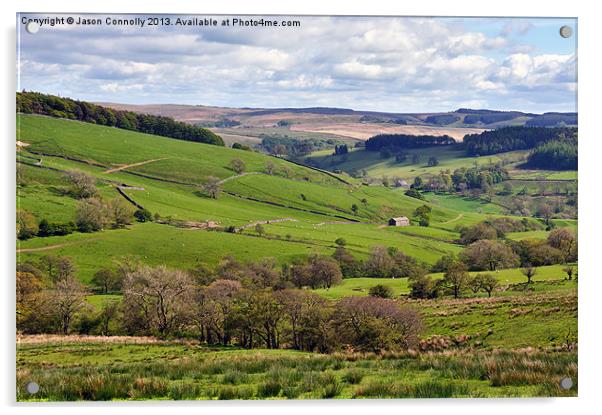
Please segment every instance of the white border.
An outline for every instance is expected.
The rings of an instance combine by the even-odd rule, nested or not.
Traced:
[[[348,414],[365,414],[374,410],[386,413],[412,412],[416,413],[465,414],[478,413],[499,414],[536,412],[548,414],[599,413],[602,394],[600,375],[601,365],[599,355],[601,346],[599,297],[602,293],[602,276],[596,265],[601,233],[599,203],[602,149],[601,118],[599,102],[602,98],[599,77],[601,72],[599,46],[602,23],[592,1],[544,1],[506,0],[494,2],[462,0],[446,1],[423,0],[410,2],[397,2],[382,0],[355,2],[348,0],[265,1],[223,0],[209,3],[190,0],[137,1],[107,0],[98,3],[68,0],[43,1],[39,0],[22,0],[13,4],[2,1],[2,90],[3,162],[0,169],[3,194],[1,236],[3,294],[2,309],[2,372],[0,376],[2,403],[8,413],[41,413],[79,414],[84,410],[91,415],[114,411],[144,412],[150,415],[163,413],[169,406],[174,406],[178,414],[199,413],[242,413],[246,415],[282,413],[289,415],[327,412],[344,412]],[[15,15],[17,11],[40,12],[155,13],[218,14],[298,14],[399,15],[579,17],[579,128],[580,132],[579,201],[580,240],[579,359],[579,398],[551,399],[356,401],[234,402],[132,404],[117,406],[110,404],[60,405],[15,405],[14,400],[14,368],[15,362],[14,329],[14,283],[15,243],[14,239],[15,183],[14,177],[15,95]]]

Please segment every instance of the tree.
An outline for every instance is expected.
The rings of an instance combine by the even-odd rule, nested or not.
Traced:
[[[76,268],[71,258],[63,256],[45,255],[39,259],[40,268],[44,270],[50,279],[50,280],[54,282],[71,277],[75,272]]]
[[[551,207],[547,203],[543,203],[537,208],[536,215],[538,217],[543,218],[547,227],[550,228],[550,221],[553,216],[553,211]]]
[[[427,164],[429,167],[433,167],[439,165],[439,162],[437,158],[433,156],[432,156],[430,157],[429,158]]]
[[[346,245],[346,240],[344,238],[340,237],[336,239],[335,242],[336,245],[342,247]]]
[[[445,273],[442,282],[446,288],[450,290],[452,294],[456,299],[460,297],[468,286],[470,279],[470,275],[468,274],[468,270],[465,264],[458,261],[448,266],[448,269]]]
[[[108,214],[111,218],[113,228],[123,228],[128,225],[132,224],[135,209],[128,203],[122,199],[117,198],[110,200],[107,204],[107,208]]]
[[[87,199],[84,199],[79,202],[76,213],[76,224],[80,232],[93,232],[102,230],[111,222],[109,213],[106,205],[98,198],[91,198]]]
[[[414,216],[419,218],[419,225],[424,227],[428,227],[430,223],[431,212],[432,210],[430,206],[426,205],[423,205],[419,207],[414,211]]]
[[[197,292],[194,310],[194,319],[199,327],[201,332],[201,337],[210,344],[219,343],[227,345],[231,339],[227,329],[228,320],[236,306],[236,301],[239,294],[242,290],[241,282],[232,280],[216,280],[206,287],[203,287]]]
[[[438,296],[437,283],[436,285],[432,278],[426,275],[420,275],[410,278],[409,279],[410,297],[423,299],[428,298],[434,298]]]
[[[70,194],[74,197],[78,199],[84,199],[91,198],[97,195],[98,191],[96,187],[96,179],[92,176],[88,174],[81,171],[73,170],[75,171],[68,171],[66,174],[71,183]]]
[[[338,262],[342,273],[344,277],[355,277],[360,275],[361,271],[361,264],[344,246],[338,245],[333,254],[333,258]]]
[[[246,169],[246,165],[244,161],[239,158],[235,158],[230,161],[230,165],[233,171],[234,170],[238,175],[242,174],[245,170]]]
[[[519,261],[518,256],[514,253],[510,247],[501,242],[489,240],[479,240],[466,247],[460,255],[460,259],[466,263],[471,270],[485,270],[494,271],[499,268],[509,268],[518,265]]]
[[[339,284],[342,280],[342,275],[340,267],[337,261],[330,257],[318,255],[313,255],[310,259],[311,270],[310,268],[311,275],[311,279],[314,283],[309,285],[315,288],[322,286],[328,289],[335,285]]]
[[[568,262],[576,261],[577,257],[577,239],[574,233],[570,229],[566,228],[558,228],[551,231],[547,238],[549,245],[555,248],[560,250],[564,256],[564,260]]]
[[[372,248],[372,249],[369,257],[365,264],[366,271],[370,277],[382,277],[386,278],[391,276],[391,272],[395,264],[388,251],[384,246],[376,246]]]
[[[16,216],[16,227],[17,237],[23,240],[28,239],[34,236],[38,233],[39,229],[38,224],[34,215],[27,211],[23,209],[17,209]]]
[[[84,309],[87,304],[85,300],[87,293],[81,283],[71,276],[58,281],[50,292],[50,303],[52,312],[58,321],[61,333],[65,335],[69,333],[72,321],[75,314]]]
[[[575,272],[575,267],[571,265],[569,265],[565,267],[564,266],[563,270],[567,275],[568,280],[572,280],[573,275]]]
[[[411,188],[416,189],[422,189],[423,185],[423,180],[420,176],[416,176],[412,185]]]
[[[373,297],[386,298],[391,298],[393,295],[392,289],[389,287],[381,284],[377,284],[369,289],[369,295]]]
[[[265,164],[265,169],[268,175],[273,175],[275,169],[275,165],[272,160],[267,160]]]
[[[469,245],[479,240],[488,239],[497,239],[498,235],[496,229],[492,226],[485,223],[481,222],[469,227],[463,227],[460,231],[460,243],[464,245]]]
[[[102,336],[107,336],[111,335],[111,328],[110,330],[111,322],[117,318],[119,310],[119,302],[115,300],[107,300],[102,303],[101,309],[98,315],[98,323],[100,328],[100,332]]]
[[[530,284],[532,283],[532,279],[537,273],[537,268],[534,267],[529,264],[526,264],[528,265],[521,269],[522,274],[527,278],[527,283]]]
[[[92,278],[91,281],[100,291],[103,294],[108,294],[108,293],[119,289],[122,281],[117,273],[107,268],[102,268],[95,273]]]
[[[359,209],[358,205],[354,203],[353,205],[352,203],[351,209],[354,215],[357,215]]]
[[[407,306],[401,307],[394,300],[375,297],[361,297],[353,296],[344,298],[335,305],[335,310],[331,322],[335,335],[338,339],[337,346],[341,348],[347,345],[358,351],[364,351],[377,352],[383,350],[396,350],[412,348],[417,346],[420,334],[424,328],[419,314],[414,309]]]
[[[30,272],[16,271],[16,302],[17,324],[18,324],[27,319],[29,315],[35,307],[36,295],[41,292],[44,287],[44,283],[40,277]]]
[[[499,287],[499,282],[497,278],[491,274],[478,274],[474,279],[478,279],[478,283],[480,287],[483,291],[487,292],[489,298],[491,296],[492,292]]]
[[[328,301],[322,297],[314,293],[300,290],[295,290],[288,289],[274,292],[275,299],[282,305],[282,311],[290,329],[290,336],[293,349],[300,350],[325,352],[327,349],[328,329],[327,325],[329,314]]]
[[[217,199],[222,191],[222,185],[220,180],[216,177],[212,176],[208,176],[205,183],[202,185],[202,189],[210,198]]]
[[[259,224],[259,223],[255,225],[255,231],[259,236],[263,236],[265,233],[265,229],[262,224]]]
[[[126,311],[125,315],[133,321],[141,323],[143,331],[156,334],[162,337],[175,334],[189,318],[190,312],[191,296],[193,292],[192,278],[186,273],[179,270],[171,270],[163,266],[154,267],[143,266],[128,274],[124,282],[124,295],[123,300]]]
[[[153,221],[153,216],[151,212],[146,209],[142,208],[144,209],[138,209],[134,212],[134,216],[137,221],[140,222],[149,222]]]

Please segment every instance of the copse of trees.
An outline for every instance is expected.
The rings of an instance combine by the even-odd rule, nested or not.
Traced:
[[[87,102],[40,93],[23,91],[16,94],[16,111],[20,113],[45,115],[53,117],[71,119],[101,125],[114,127],[188,141],[224,146],[222,138],[207,129],[177,121],[167,117],[147,114],[140,114],[130,111],[116,110]]]
[[[423,327],[420,315],[416,311],[393,300],[372,297],[343,299],[337,302],[330,302],[317,294],[297,289],[275,289],[245,284],[238,280],[221,278],[201,282],[193,274],[160,266],[152,267],[137,265],[130,267],[126,263],[114,273],[125,271],[122,301],[105,302],[98,311],[87,306],[85,300],[87,293],[83,285],[69,276],[51,283],[45,281],[41,271],[34,266],[22,267],[17,274],[17,292],[18,330],[29,333],[63,333],[152,335],[162,338],[193,336],[210,345],[235,345],[246,348],[289,348],[308,351],[329,352],[351,348],[360,351],[398,350],[415,347]],[[103,282],[113,280],[105,270],[96,276]]]
[[[577,170],[578,166],[578,148],[576,139],[559,140],[550,141],[538,146],[529,154],[526,165],[531,168],[553,170]]]
[[[442,145],[452,145],[457,143],[452,137],[445,135],[440,136],[424,135],[391,134],[381,134],[369,138],[365,143],[366,150],[371,151],[379,151],[384,148],[398,149],[403,148],[421,148]],[[392,151],[390,156],[392,156],[393,152]]]
[[[564,127],[560,128],[534,127],[513,126],[500,128],[493,130],[485,131],[479,134],[470,134],[465,136],[462,144],[468,156],[481,156],[516,150],[532,149],[543,143],[557,139],[560,137],[571,137],[576,136],[577,129]]]

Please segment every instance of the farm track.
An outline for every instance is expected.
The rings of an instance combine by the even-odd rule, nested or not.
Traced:
[[[167,157],[163,157],[165,158],[153,159],[144,161],[121,166],[104,171],[103,173],[108,174],[119,171],[127,169],[132,167],[136,167],[139,166],[158,161],[167,159]]]
[[[81,242],[66,242],[64,243],[63,243],[34,248],[26,248],[16,249],[16,253],[21,253],[40,252],[52,250],[68,246],[73,245],[79,244]],[[84,241],[83,243],[87,243],[87,242],[99,239],[100,238],[92,238]]]
[[[463,213],[459,213],[457,217],[445,222],[440,223],[439,225],[443,225],[455,222],[459,220],[464,216]]]

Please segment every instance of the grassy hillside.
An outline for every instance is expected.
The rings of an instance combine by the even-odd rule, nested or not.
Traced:
[[[418,149],[408,149],[403,152],[409,154],[406,162],[397,162],[394,156],[387,159],[382,159],[378,151],[368,151],[361,149],[355,149],[347,154],[340,156],[334,156],[331,149],[313,153],[309,158],[311,162],[322,168],[329,169],[336,169],[348,172],[360,171],[365,170],[368,176],[378,178],[385,176],[391,177],[395,176],[410,181],[415,177],[427,174],[435,174],[442,170],[448,169],[452,170],[463,167],[474,167],[475,163],[483,164],[494,163],[504,160],[520,160],[526,156],[527,151],[516,151],[484,157],[470,157],[465,155],[463,150],[456,146],[440,146]],[[439,162],[437,166],[428,167],[427,163],[430,157],[436,157]],[[413,155],[418,155],[420,161],[415,164],[411,161]]]
[[[79,122],[40,116],[19,114],[17,118],[17,137],[21,141],[29,144],[28,151],[64,156],[104,165],[107,169],[120,166],[156,160],[133,168],[134,172],[194,184],[202,183],[207,176],[214,176],[224,178],[235,175],[229,164],[233,158],[239,158],[246,163],[246,171],[253,172],[265,171],[265,163],[269,160],[275,164],[277,169],[285,165],[290,168],[293,177],[307,178],[319,181],[335,182],[329,176],[280,160],[257,153],[191,142],[184,142],[168,138]]]
[[[67,195],[68,183],[60,171],[81,170],[97,178],[102,198],[120,197],[114,186],[128,184],[122,190],[133,200],[164,218],[195,223],[213,221],[222,227],[233,226],[244,229],[242,235],[177,228],[166,224],[138,224],[124,230],[109,230],[92,234],[75,234],[63,237],[36,238],[19,242],[19,261],[31,260],[50,253],[74,257],[80,279],[87,281],[96,270],[111,263],[108,257],[129,255],[141,257],[145,262],[190,268],[201,262],[216,264],[222,256],[231,253],[245,260],[274,256],[280,261],[315,252],[328,254],[333,252],[335,238],[344,238],[350,251],[360,258],[366,256],[374,245],[392,246],[431,265],[444,255],[462,250],[454,242],[458,237],[456,227],[477,223],[487,218],[484,214],[501,212],[490,205],[478,210],[479,202],[453,197],[429,195],[426,202],[405,196],[402,190],[343,183],[323,173],[257,153],[181,141],[78,122],[31,115],[18,115],[19,140],[30,145],[18,152],[19,165],[21,181],[18,190],[17,206],[31,212],[38,220],[73,221],[77,201]],[[384,226],[388,217],[404,215],[412,218],[414,209],[426,203],[433,207],[430,227],[391,228]],[[204,196],[196,184],[206,180],[208,174],[224,178],[224,192],[217,200]],[[246,174],[238,175],[228,166],[234,156],[246,162]],[[276,174],[268,175],[264,169],[267,162],[276,163]],[[254,223],[264,222],[265,235],[256,234]],[[520,234],[511,236],[517,240],[535,235]],[[160,160],[133,166],[128,165],[156,159]],[[95,256],[98,251],[106,254],[101,259]],[[352,211],[353,204],[358,207],[357,213]]]

